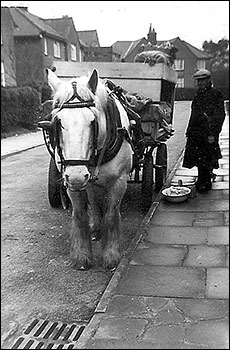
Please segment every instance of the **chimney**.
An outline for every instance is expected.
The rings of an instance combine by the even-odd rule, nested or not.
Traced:
[[[157,38],[157,32],[156,34],[154,27],[152,30],[152,24],[150,24],[149,32],[147,36],[148,43],[149,41],[152,45],[156,45],[157,43],[156,36]]]

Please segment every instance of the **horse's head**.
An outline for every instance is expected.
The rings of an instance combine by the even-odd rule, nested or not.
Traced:
[[[98,129],[98,116],[100,112],[100,105],[98,108],[98,99],[96,91],[98,87],[99,81],[97,70],[93,71],[90,77],[80,77],[66,83],[62,81],[49,69],[47,69],[47,75],[48,83],[53,91],[53,105],[52,120],[49,125],[47,123],[40,126],[50,130],[54,135],[54,143],[56,164],[62,173],[65,184],[70,191],[77,191],[85,189],[91,176],[89,168],[93,165],[93,160],[97,143]]]

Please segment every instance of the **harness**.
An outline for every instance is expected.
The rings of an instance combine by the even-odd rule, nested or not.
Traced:
[[[98,133],[99,131],[98,122],[96,119],[91,123],[93,136],[93,152],[89,160],[69,159],[65,159],[60,144],[60,131],[63,127],[60,120],[57,116],[58,112],[64,108],[88,108],[95,107],[95,103],[93,99],[85,100],[77,93],[77,82],[72,82],[73,94],[71,98],[60,106],[58,103],[53,107],[58,109],[51,124],[52,125],[51,132],[51,145],[53,149],[57,148],[57,152],[60,158],[59,164],[61,164],[61,173],[64,166],[73,165],[75,166],[80,165],[84,165],[90,168],[94,168],[94,170],[91,174],[91,179],[96,181],[100,166],[114,158],[120,149],[123,142],[124,138],[132,145],[132,141],[126,128],[122,127],[119,110],[118,109],[115,102],[115,97],[110,94],[108,97],[108,101],[105,112],[106,120],[106,138],[102,148],[103,149],[97,150]],[[50,150],[46,140],[45,141],[49,152],[54,159],[56,154]],[[76,97],[80,101],[72,102]]]

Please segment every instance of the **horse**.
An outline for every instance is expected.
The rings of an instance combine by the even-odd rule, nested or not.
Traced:
[[[126,111],[124,107],[115,94],[109,88],[108,81],[99,77],[98,71],[94,69],[90,74],[72,79],[66,82],[62,81],[52,70],[46,68],[47,81],[52,91],[53,108],[51,119],[39,123],[39,126],[52,134],[55,161],[70,200],[72,209],[72,219],[70,233],[70,258],[69,263],[72,267],[82,270],[88,270],[93,266],[94,262],[92,247],[92,236],[101,239],[101,257],[104,268],[112,270],[116,268],[122,256],[121,239],[121,219],[120,206],[127,188],[127,181],[133,165],[132,127]]]

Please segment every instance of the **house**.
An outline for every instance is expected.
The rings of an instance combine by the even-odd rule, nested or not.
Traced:
[[[54,61],[77,61],[81,62],[85,61],[92,62],[134,62],[136,55],[146,50],[149,51],[155,49],[161,50],[164,45],[169,44],[177,48],[176,57],[174,61],[174,67],[178,73],[178,82],[177,86],[180,88],[194,88],[192,75],[197,69],[204,68],[208,68],[208,64],[210,57],[203,52],[177,37],[173,39],[162,41],[157,41],[157,34],[151,24],[147,36],[134,41],[118,41],[109,47],[101,47],[96,30],[77,31],[72,18],[67,16],[55,19],[43,19],[28,12],[28,7],[1,7],[1,14],[2,20],[1,27],[2,37],[1,48],[2,46],[1,59],[1,67],[2,85],[16,85],[20,86],[34,84],[43,85],[45,81],[44,70],[45,67],[52,67]]]
[[[211,57],[202,51],[196,48],[190,44],[185,41],[181,40],[179,37],[168,40],[160,41],[157,40],[157,34],[151,24],[147,35],[147,39],[143,38],[139,40],[135,41],[119,41],[115,42],[112,46],[114,51],[119,53],[122,61],[129,62],[134,62],[134,59],[137,54],[144,51],[159,50],[168,45],[172,45],[173,47],[177,48],[176,56],[173,67],[178,73],[178,79],[177,88],[194,88],[194,81],[192,77],[195,71],[201,68],[209,68],[209,62]]]
[[[52,67],[54,60],[67,61],[110,61],[119,60],[119,55],[114,54],[111,47],[101,48],[96,30],[80,31],[76,30],[72,17],[64,16],[62,18],[48,19],[43,19],[28,12],[28,7],[1,7],[1,15],[2,19],[1,24],[2,41],[1,46],[1,67],[2,85],[21,86],[36,84],[42,86],[46,80],[44,72],[44,67]]]
[[[173,46],[177,48],[176,57],[174,61],[174,69],[178,72],[178,77],[177,88],[194,88],[194,83],[193,74],[198,70],[202,68],[209,69],[209,62],[211,58],[210,56],[183,40],[178,37],[177,38],[171,39],[167,41],[173,45]],[[157,41],[159,46],[165,43],[166,41]]]
[[[16,77],[16,62],[14,44],[14,27],[15,25],[11,16],[9,12],[6,8],[2,8],[1,11],[1,86],[17,86]]]
[[[84,50],[85,54],[84,61],[89,62],[120,62],[120,56],[119,54],[114,52],[112,46],[108,47],[86,47]]]
[[[82,50],[82,45],[80,44],[80,40],[73,21],[72,17],[64,16],[62,18],[48,19],[44,19],[44,22],[51,26],[53,28],[66,39],[66,43],[67,47],[66,46],[67,54],[67,60],[74,61],[78,61],[80,62],[84,60],[84,50]]]
[[[53,59],[66,60],[68,59],[67,52],[67,39],[59,33],[42,19],[28,12],[27,7],[10,7],[5,9],[5,12],[11,17],[14,24],[13,37],[14,35],[14,47],[16,66],[16,81],[18,86],[30,85],[34,83],[39,85],[44,83],[45,79],[44,72],[44,67],[51,66]],[[3,24],[1,24],[1,28],[3,28]]]
[[[119,61],[120,63],[120,54],[115,52],[114,51],[112,47],[113,46],[105,47],[101,47],[99,42],[98,35],[96,30],[88,30],[84,31],[77,31],[82,50],[84,53],[84,57],[81,61],[94,62],[114,62]]]
[[[112,46],[114,53],[116,53],[120,55],[122,63],[123,62],[134,62],[134,59],[137,54],[143,51],[143,47],[147,44],[147,41],[144,37],[135,41],[116,41]]]
[[[77,31],[80,42],[83,47],[100,47],[99,39],[96,30],[87,30],[85,31]]]

